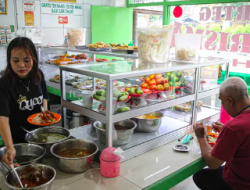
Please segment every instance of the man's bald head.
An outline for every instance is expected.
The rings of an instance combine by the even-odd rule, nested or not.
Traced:
[[[239,101],[243,101],[247,99],[249,99],[248,90],[246,82],[242,79],[238,77],[233,77],[225,80],[222,84],[220,90],[220,95],[226,97],[231,97],[234,101],[238,102]]]

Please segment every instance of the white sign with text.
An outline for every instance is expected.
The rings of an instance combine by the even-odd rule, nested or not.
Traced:
[[[52,14],[69,15],[78,16],[83,15],[83,6],[80,4],[61,3],[44,2],[41,2],[41,13],[44,14]]]

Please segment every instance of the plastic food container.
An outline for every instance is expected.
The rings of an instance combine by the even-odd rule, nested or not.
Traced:
[[[115,148],[111,147],[107,147],[109,148],[104,149],[101,154],[100,159],[100,172],[102,176],[109,178],[113,178],[119,176],[120,172],[120,167],[121,157],[117,155],[114,154]]]
[[[82,46],[87,45],[85,44],[86,36],[86,28],[67,28],[68,44],[69,47]]]
[[[195,61],[199,59],[199,54],[201,43],[202,35],[200,34],[175,34],[175,56],[176,60],[187,61]]]
[[[145,62],[164,63],[168,62],[169,56],[172,37],[173,33],[173,29],[169,27],[165,28],[138,28],[137,31],[138,51],[140,61]]]

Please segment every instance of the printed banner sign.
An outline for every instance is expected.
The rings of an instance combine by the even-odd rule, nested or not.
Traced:
[[[61,24],[68,24],[68,16],[59,16],[58,19],[58,23]]]
[[[79,16],[83,14],[83,8],[82,4],[78,4],[60,3],[42,2],[41,3],[41,13],[44,14],[58,14],[62,15],[62,14],[66,15],[70,15]]]
[[[34,12],[32,11],[24,11],[25,26],[34,26]]]
[[[35,11],[35,6],[34,2],[24,2],[23,5],[23,11]]]

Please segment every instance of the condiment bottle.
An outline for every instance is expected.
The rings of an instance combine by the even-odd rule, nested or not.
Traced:
[[[128,49],[130,50],[134,50],[134,46],[133,41],[128,44]]]
[[[108,178],[113,178],[119,176],[120,172],[120,166],[121,158],[120,156],[115,154],[114,152],[116,149],[112,147],[108,147],[103,150],[100,157],[100,167],[101,175]]]
[[[133,54],[134,52],[134,46],[133,41],[128,44],[128,49],[127,53],[129,54]]]

